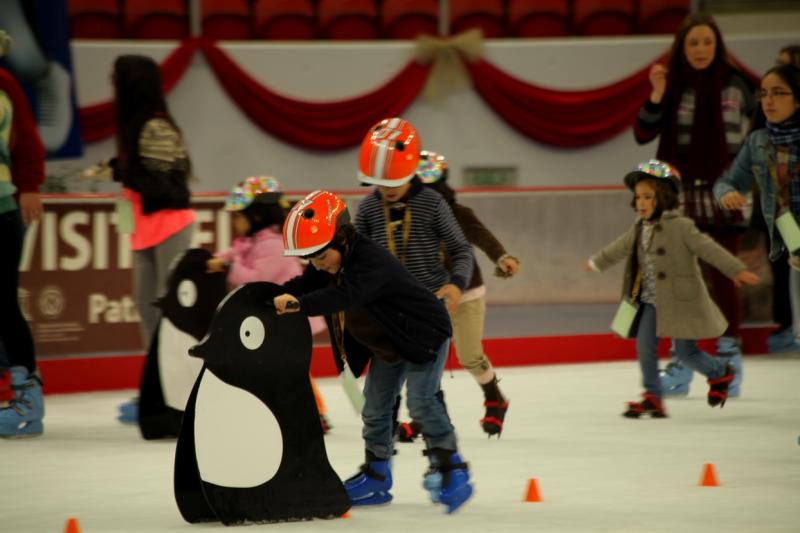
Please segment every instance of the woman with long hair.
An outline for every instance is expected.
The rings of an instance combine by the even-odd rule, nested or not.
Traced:
[[[700,230],[706,232],[735,256],[738,252],[742,234],[748,224],[741,212],[724,210],[719,207],[712,194],[713,183],[726,169],[740,148],[745,136],[749,118],[755,106],[752,89],[745,77],[732,63],[718,26],[709,14],[693,13],[686,17],[676,32],[666,65],[656,64],[650,70],[651,94],[640,111],[634,129],[636,141],[642,145],[659,137],[656,157],[676,167],[682,176],[683,204],[685,214],[694,221]],[[741,351],[739,346],[740,306],[738,290],[730,280],[715,268],[709,266],[708,275],[712,297],[727,319],[728,327],[717,342],[717,355],[728,358],[737,370],[737,379],[730,387],[729,396],[738,396],[741,379]],[[692,372],[673,361],[663,375],[665,394],[687,394]]]
[[[739,209],[747,201],[743,195],[756,184],[760,191],[760,207],[769,240],[769,259],[774,262],[783,262],[787,260],[796,268],[800,268],[799,251],[779,228],[783,228],[800,219],[800,67],[792,64],[786,64],[770,69],[762,79],[759,94],[761,106],[757,123],[764,125],[752,132],[730,168],[715,184],[713,192],[725,209]],[[796,299],[798,287],[792,287]],[[790,339],[794,340],[793,333],[789,327]],[[784,290],[791,290],[787,285]]]
[[[134,295],[141,322],[142,343],[147,349],[157,329],[160,315],[153,303],[164,290],[171,265],[190,246],[195,215],[190,206],[190,194],[188,183],[191,173],[190,160],[180,131],[168,111],[163,94],[159,67],[151,58],[137,55],[124,55],[117,58],[113,68],[114,100],[117,123],[116,145],[118,154],[111,164],[115,179],[123,184],[123,197],[130,203],[133,225],[130,229],[130,244],[133,251],[133,275]],[[123,404],[121,421],[135,421],[137,417],[135,404]]]

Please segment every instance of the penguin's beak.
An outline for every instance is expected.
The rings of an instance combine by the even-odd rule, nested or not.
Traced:
[[[189,348],[188,352],[189,356],[190,356],[206,360],[206,342],[207,337],[198,344],[190,348]]]

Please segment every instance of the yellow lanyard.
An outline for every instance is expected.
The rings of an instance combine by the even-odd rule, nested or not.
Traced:
[[[382,199],[385,224],[385,228],[387,240],[387,246],[390,252],[404,265],[410,236],[411,222],[411,208],[406,204],[404,213],[402,237],[402,249],[399,256],[396,247],[389,206],[387,201]]]
[[[332,318],[334,339],[339,350],[339,354],[345,368],[348,366],[346,353],[344,343],[345,317],[345,310],[333,313]],[[341,286],[341,272],[336,277],[337,286]]]

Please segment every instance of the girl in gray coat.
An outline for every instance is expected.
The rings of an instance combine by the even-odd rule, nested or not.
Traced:
[[[658,160],[649,160],[624,177],[625,185],[635,193],[631,204],[639,217],[630,229],[587,261],[586,270],[603,271],[621,260],[627,260],[622,295],[638,305],[635,333],[637,352],[645,390],[642,401],[628,403],[624,416],[634,418],[647,414],[654,418],[667,417],[662,401],[662,391],[656,349],[660,337],[670,337],[674,340],[676,356],[683,364],[707,377],[709,385],[708,402],[710,406],[725,405],[729,385],[735,374],[734,367],[697,349],[696,339],[717,337],[728,327],[725,318],[709,296],[696,258],[701,258],[732,279],[736,286],[758,283],[759,278],[747,270],[742,262],[707,235],[699,231],[692,220],[678,214],[680,174],[670,165]]]

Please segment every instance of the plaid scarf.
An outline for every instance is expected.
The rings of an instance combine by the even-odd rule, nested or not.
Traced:
[[[800,164],[800,113],[795,113],[792,117],[780,123],[766,122],[770,143],[775,149],[775,153],[782,149],[788,151],[788,167],[786,171],[791,178],[789,186],[789,196],[788,200],[790,210],[796,217],[800,216],[800,180],[797,179],[799,171],[798,164]]]

